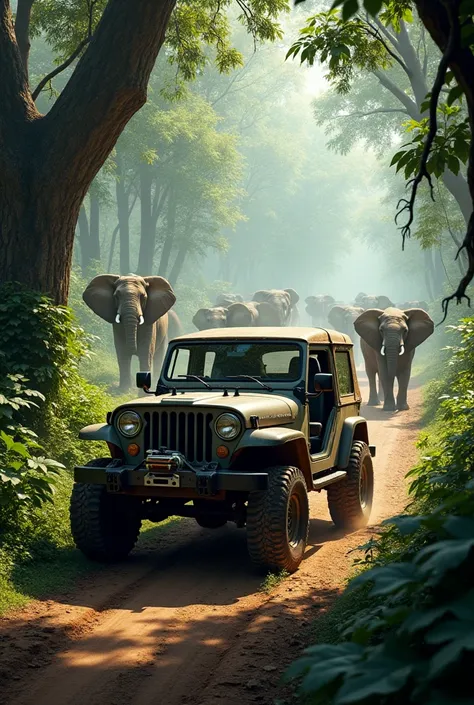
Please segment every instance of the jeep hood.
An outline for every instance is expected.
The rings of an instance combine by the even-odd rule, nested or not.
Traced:
[[[222,391],[215,392],[205,391],[191,391],[176,395],[168,394],[157,397],[135,399],[119,407],[133,408],[140,412],[140,407],[152,408],[158,410],[170,410],[180,408],[197,409],[214,409],[218,411],[235,411],[244,417],[247,427],[250,427],[250,416],[258,416],[261,427],[292,423],[296,419],[299,407],[296,401],[281,395],[241,390],[239,396],[234,396],[234,390],[229,390],[229,395],[225,397]]]

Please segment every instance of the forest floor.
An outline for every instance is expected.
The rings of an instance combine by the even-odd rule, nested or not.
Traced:
[[[362,414],[368,418],[371,443],[376,444],[375,473],[375,501],[369,528],[347,535],[335,529],[329,519],[325,493],[312,493],[310,537],[305,559],[298,572],[275,584],[271,591],[262,589],[262,578],[253,571],[246,553],[245,532],[230,526],[214,531],[200,529],[192,519],[171,523],[166,529],[150,536],[126,563],[80,577],[73,591],[31,603],[25,608],[0,620],[0,690],[4,705],[222,705],[283,704],[291,694],[280,682],[282,672],[317,635],[319,617],[327,612],[353,572],[354,549],[368,540],[382,520],[403,510],[406,503],[406,473],[417,461],[416,443],[422,414],[422,390],[414,385],[409,394],[410,410],[399,414],[384,413],[381,408],[363,407]]]

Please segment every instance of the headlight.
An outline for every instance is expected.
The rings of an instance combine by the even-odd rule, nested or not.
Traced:
[[[140,431],[142,427],[142,421],[140,416],[136,412],[132,411],[126,411],[121,413],[118,417],[117,422],[117,426],[119,430],[124,436],[131,437],[136,436]]]
[[[242,426],[241,422],[238,417],[233,414],[227,413],[221,415],[216,419],[215,426],[215,430],[218,436],[223,440],[234,440],[239,434],[241,432]]]

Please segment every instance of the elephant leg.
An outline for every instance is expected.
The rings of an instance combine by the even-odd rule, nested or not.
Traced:
[[[114,341],[119,369],[119,389],[122,391],[127,391],[132,387],[131,378],[131,354],[127,352],[124,328],[121,326],[113,326]]]
[[[397,409],[400,411],[410,409],[407,400],[407,394],[408,386],[411,374],[411,364],[412,360],[410,359],[405,362],[401,357],[399,363],[399,368],[397,372],[398,385],[397,404]]]
[[[369,384],[369,399],[366,405],[372,406],[376,406],[380,404],[379,398],[377,393],[376,376],[376,371],[371,369],[369,370],[366,365],[366,372]]]
[[[168,337],[168,317],[166,314],[156,322],[155,341],[155,345],[153,359],[153,374],[155,379],[158,380],[160,376],[164,358],[167,349]]]
[[[388,374],[384,371],[381,377],[384,398],[383,405],[383,411],[395,411],[396,409],[395,399],[393,390],[394,384],[394,378],[389,378]]]

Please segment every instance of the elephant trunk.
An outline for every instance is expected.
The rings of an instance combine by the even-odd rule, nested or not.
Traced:
[[[401,334],[399,330],[392,329],[388,329],[385,333],[383,342],[384,346],[385,355],[387,363],[387,370],[390,380],[394,380],[397,370],[398,362],[398,358],[400,354],[402,342]]]
[[[126,350],[131,355],[137,355],[137,332],[139,321],[135,308],[129,307],[123,307],[121,313],[121,322],[124,327],[125,331]]]

